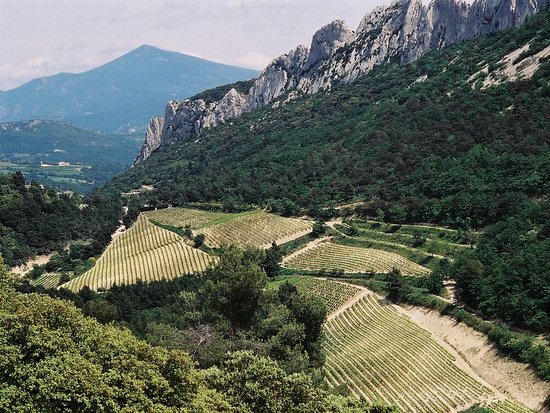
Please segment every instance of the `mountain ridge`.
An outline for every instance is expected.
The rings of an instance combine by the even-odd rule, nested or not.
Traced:
[[[292,99],[301,94],[311,94],[330,89],[335,83],[351,83],[359,76],[369,72],[377,65],[392,62],[406,64],[431,51],[485,34],[519,26],[525,19],[548,5],[548,0],[478,0],[471,4],[453,0],[434,0],[427,7],[419,0],[397,0],[388,6],[379,6],[365,16],[354,33],[343,21],[337,20],[323,27],[314,34],[310,49],[302,45],[272,61],[262,72],[247,93],[240,93],[232,88],[220,101],[208,103],[203,100],[172,100],[167,104],[162,129],[148,128],[143,145],[135,160],[134,165],[144,160],[159,147],[169,145],[176,140],[199,134],[203,129],[213,127],[229,119],[270,104],[278,105],[284,102],[283,98]],[[153,122],[158,125],[159,121],[156,117]]]
[[[168,51],[147,45],[143,45],[111,61],[80,73],[62,73],[32,80],[14,89],[0,92],[0,121],[20,121],[32,119],[46,119],[66,121],[84,129],[112,132],[126,132],[134,130],[145,130],[148,121],[152,115],[161,111],[166,101],[175,96],[190,96],[207,88],[252,77],[258,72],[251,70],[217,63],[177,52]]]

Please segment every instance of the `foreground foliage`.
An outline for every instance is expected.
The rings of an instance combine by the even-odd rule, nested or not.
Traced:
[[[152,346],[135,338],[129,331],[112,326],[103,326],[93,319],[86,317],[73,305],[61,300],[34,293],[25,295],[12,288],[13,281],[0,262],[0,342],[3,351],[0,357],[0,412],[126,412],[131,411],[152,412],[274,412],[333,412],[337,413],[384,412],[384,409],[370,409],[357,401],[329,394],[315,386],[310,376],[303,373],[288,374],[273,360],[245,351],[228,354],[218,367],[207,370],[198,370],[188,355],[178,350],[169,350]]]

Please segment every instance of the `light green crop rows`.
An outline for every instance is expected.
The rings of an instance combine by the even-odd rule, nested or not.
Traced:
[[[181,208],[171,208],[162,210],[147,212],[146,216],[150,219],[160,223],[176,227],[184,227],[188,225],[198,233],[203,233],[206,237],[205,242],[209,247],[218,248],[224,245],[233,244],[243,248],[248,247],[265,248],[270,246],[274,241],[280,243],[287,238],[294,238],[309,232],[312,226],[311,222],[299,219],[287,218],[257,210],[234,214]]]
[[[333,281],[303,276],[305,277],[293,277],[288,280],[297,287],[300,292],[320,298],[325,304],[329,315],[335,311],[351,299],[361,291],[361,288],[348,284],[340,283]],[[279,285],[286,280],[281,281],[283,282],[278,282]]]
[[[417,275],[419,276],[428,274],[430,270],[400,255],[393,253],[376,249],[347,246],[326,242],[328,243],[321,243],[315,247],[305,251],[287,262],[286,267],[291,268],[305,270],[325,270],[340,269],[346,272],[353,273],[369,272],[386,273],[395,268],[399,269],[403,275]]]
[[[37,279],[35,280],[31,280],[30,284],[34,286],[42,286],[45,288],[54,288],[58,286],[61,277],[59,273],[46,273],[41,276]]]
[[[470,405],[475,402],[482,402],[493,392],[461,370],[455,363],[455,358],[431,338],[430,334],[399,313],[390,305],[386,304],[374,295],[370,294],[360,300],[351,307],[327,322],[325,327],[326,341],[324,349],[327,357],[325,367],[329,384],[336,386],[344,383],[348,385],[353,394],[373,402],[380,402],[390,405],[396,405],[405,412],[447,412],[458,407]]]
[[[145,212],[144,215],[151,220],[175,227],[182,227],[189,226],[194,229],[204,228],[208,226],[229,221],[240,215],[241,214],[236,214],[202,210],[186,208],[169,208]]]
[[[63,287],[76,291],[86,286],[94,290],[110,288],[113,284],[120,285],[134,284],[139,280],[146,282],[174,278],[186,274],[201,272],[214,262],[215,258],[195,248],[188,246],[181,237],[173,232],[163,229],[153,224],[141,214],[136,223],[128,230],[114,240],[97,261],[96,265],[89,271],[63,285]]]
[[[533,413],[533,411],[529,409],[518,403],[508,400],[500,401],[494,403],[484,405],[490,410],[495,413]]]
[[[296,236],[310,231],[312,226],[310,222],[303,220],[290,218],[286,218],[275,215],[259,211],[253,214],[242,215],[229,222],[215,225],[204,229],[203,231],[206,236],[206,243],[212,247],[219,247],[225,244],[233,244],[243,247],[266,247],[270,246],[272,242],[277,241],[281,242],[284,238]]]

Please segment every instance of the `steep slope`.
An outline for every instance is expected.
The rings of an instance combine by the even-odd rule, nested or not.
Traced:
[[[284,213],[298,213],[300,206],[314,211],[324,204],[362,198],[370,200],[367,212],[373,216],[380,207],[389,221],[441,222],[446,224],[478,226],[497,221],[515,209],[528,197],[543,197],[549,193],[550,171],[547,132],[550,128],[550,62],[538,54],[550,45],[550,15],[546,10],[533,17],[522,27],[431,53],[407,65],[389,64],[380,66],[351,84],[333,87],[331,91],[301,97],[275,109],[256,110],[221,126],[203,130],[198,139],[177,141],[127,172],[110,185],[126,190],[144,184],[154,184],[157,190],[149,194],[152,199],[170,203],[223,200],[260,204]],[[507,81],[482,90],[480,82],[497,70],[502,58],[530,44],[528,52],[517,57],[518,63],[531,64],[533,56],[539,55],[533,76],[516,82]]]
[[[240,93],[235,89],[229,90],[225,96],[215,103],[201,100],[170,101],[166,108],[162,130],[149,129],[144,145],[135,162],[143,161],[156,148],[197,134],[205,128],[210,128],[242,114],[273,103],[278,106],[281,102],[274,101],[294,98],[300,94],[310,94],[329,89],[335,84],[352,82],[359,76],[369,72],[376,66],[391,62],[406,64],[429,52],[482,35],[519,26],[530,16],[548,4],[548,0],[476,0],[471,6],[459,0],[434,0],[426,7],[421,0],[396,0],[390,6],[379,6],[365,17],[355,32],[348,27],[345,22],[338,20],[320,29],[313,37],[310,49],[302,45],[273,61],[260,75],[247,93]]]
[[[148,120],[156,114],[161,113],[166,101],[177,96],[190,96],[202,90],[223,84],[251,78],[257,74],[255,71],[216,63],[175,52],[164,51],[150,46],[144,45],[112,61],[84,73],[76,74],[64,73],[31,81],[13,90],[0,92],[0,121],[16,121],[32,119],[46,119],[61,120],[72,123],[82,128],[112,132],[125,132],[133,130],[145,130]]]

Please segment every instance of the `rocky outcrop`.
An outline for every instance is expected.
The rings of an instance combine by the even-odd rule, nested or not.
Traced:
[[[161,141],[164,124],[164,117],[155,117],[150,120],[149,125],[146,132],[145,141],[138,154],[134,162],[135,163],[140,162],[144,160],[149,157],[151,153],[155,150],[161,145]]]
[[[396,0],[391,5],[378,7],[364,17],[356,31],[351,31],[343,21],[337,20],[319,30],[313,37],[310,49],[302,45],[292,51],[277,58],[264,69],[247,94],[242,96],[233,88],[220,101],[208,104],[202,100],[170,101],[167,107],[161,139],[154,134],[147,134],[145,145],[135,162],[143,160],[151,153],[151,149],[199,134],[201,130],[215,126],[241,114],[270,104],[274,105],[301,94],[310,94],[329,89],[337,82],[350,82],[373,69],[377,65],[393,62],[407,64],[430,51],[486,34],[518,26],[528,17],[549,4],[550,0],[478,0],[470,5],[459,0],[434,0],[426,7],[421,0]]]

